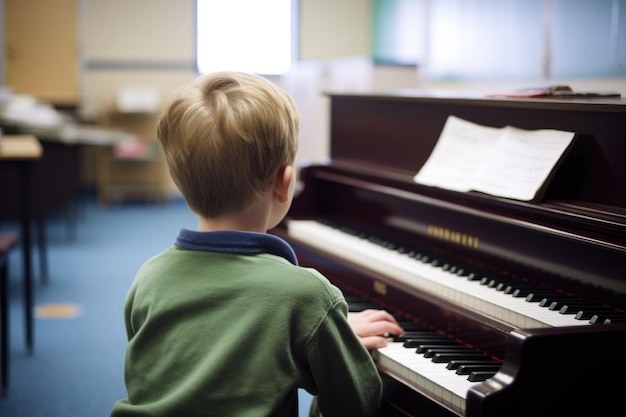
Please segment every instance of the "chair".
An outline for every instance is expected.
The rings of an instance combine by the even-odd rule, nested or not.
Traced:
[[[18,237],[17,233],[11,232],[0,232],[0,363],[1,367],[0,372],[0,397],[4,397],[8,391],[9,341],[8,343],[9,333],[9,321],[8,317],[9,311],[8,303],[9,299],[8,294],[8,259],[10,250],[18,243]]]

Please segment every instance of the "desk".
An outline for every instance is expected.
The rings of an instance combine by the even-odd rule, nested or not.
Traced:
[[[32,135],[38,139],[43,149],[43,156],[34,164],[30,175],[33,184],[32,193],[36,197],[30,213],[39,250],[40,276],[42,284],[47,284],[49,278],[46,233],[46,219],[53,213],[63,212],[67,222],[68,239],[73,240],[76,232],[77,210],[77,199],[80,188],[80,156],[85,144],[81,138],[83,132],[72,126],[53,126],[41,127],[22,124],[9,123],[5,120],[0,119],[0,125],[7,135]],[[0,203],[0,220],[19,221],[22,213],[21,202],[15,199]],[[14,167],[10,167],[12,180],[0,183],[0,195],[18,196],[19,192],[18,170]]]
[[[21,227],[21,239],[23,251],[24,278],[24,301],[26,328],[26,342],[28,353],[32,352],[33,342],[33,319],[32,315],[33,299],[31,260],[31,241],[32,185],[31,171],[33,162],[41,158],[43,153],[42,146],[35,136],[29,135],[3,135],[0,147],[0,164],[16,164],[19,174],[19,182],[21,213],[20,219]]]

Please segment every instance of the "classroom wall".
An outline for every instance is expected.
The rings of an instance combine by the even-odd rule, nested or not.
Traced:
[[[96,120],[113,106],[118,92],[128,87],[147,87],[155,89],[165,98],[172,90],[195,78],[195,0],[75,0],[79,11],[79,50],[82,67],[80,74],[81,115],[86,119]],[[483,91],[487,92],[545,84],[545,80],[509,80],[498,83],[439,82],[434,84],[420,73],[420,67],[374,66],[370,60],[373,19],[373,2],[369,0],[299,0],[299,60],[288,75],[273,79],[289,91],[297,102],[301,115],[301,142],[298,160],[304,164],[324,160],[328,154],[328,104],[324,94],[329,91],[344,90],[359,91],[404,89],[408,88]],[[616,90],[626,95],[625,78],[588,80],[550,80],[549,83],[568,83],[579,89],[599,89]]]
[[[81,51],[83,62],[81,81],[82,100],[81,113],[85,119],[97,119],[114,105],[116,94],[122,89],[129,87],[152,87],[158,89],[162,97],[166,97],[174,88],[195,78],[195,0],[77,0],[81,11]],[[317,162],[327,157],[327,110],[324,92],[333,89],[363,90],[372,86],[384,88],[407,88],[417,86],[416,67],[392,69],[388,68],[378,77],[373,76],[374,69],[370,62],[372,27],[372,2],[368,0],[299,0],[299,60],[288,75],[272,79],[287,89],[295,99],[301,112],[301,144],[298,158],[302,163]]]
[[[83,68],[81,80],[82,100],[82,115],[87,118],[97,118],[100,113],[109,109],[114,103],[117,93],[127,87],[155,87],[165,96],[177,86],[187,82],[195,76],[195,47],[194,0],[79,0],[80,6]]]

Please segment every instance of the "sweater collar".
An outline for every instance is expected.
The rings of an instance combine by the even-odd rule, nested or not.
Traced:
[[[268,253],[285,258],[292,264],[297,265],[297,259],[292,247],[284,240],[277,236],[265,233],[238,231],[196,231],[183,228],[180,231],[175,243],[177,245],[188,249],[227,253],[248,254],[253,254]]]

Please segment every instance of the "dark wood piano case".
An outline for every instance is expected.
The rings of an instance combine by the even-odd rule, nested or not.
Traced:
[[[622,415],[618,408],[626,392],[626,385],[618,382],[626,369],[626,280],[626,102],[621,99],[587,100],[509,99],[402,92],[398,94],[330,94],[330,162],[301,168],[302,193],[295,198],[285,223],[273,231],[293,244],[301,264],[318,268],[343,290],[356,293],[383,308],[404,314],[480,348],[503,362],[499,373],[467,392],[465,413],[466,417]],[[528,279],[567,294],[575,294],[611,307],[611,323],[571,327],[521,328],[449,300],[430,296],[383,273],[361,266],[358,261],[320,251],[290,236],[286,226],[290,220],[327,218],[403,241],[429,247],[439,254],[514,277]],[[484,126],[501,127],[508,125],[524,129],[556,129],[576,132],[574,145],[554,176],[541,201],[529,203],[472,192],[462,193],[416,184],[413,177],[431,154],[447,118],[450,114]],[[461,414],[382,371],[385,388],[382,415],[404,416],[452,416]],[[442,230],[475,238],[481,244],[471,245],[450,239]]]

